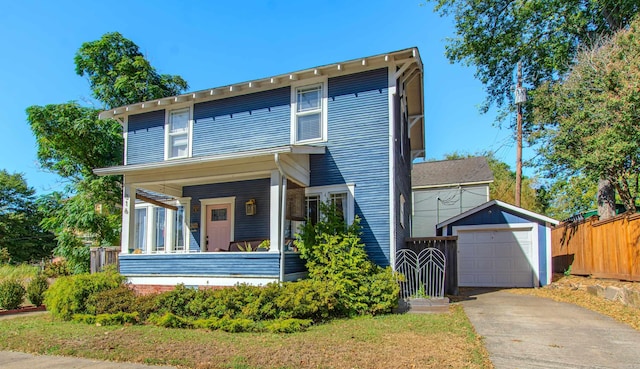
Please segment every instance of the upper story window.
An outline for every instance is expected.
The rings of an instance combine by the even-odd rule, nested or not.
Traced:
[[[292,86],[292,143],[306,143],[326,141],[327,133],[327,109],[326,78],[322,82],[300,86]]]
[[[173,110],[169,112],[167,127],[166,148],[165,152],[167,159],[178,158],[182,158],[190,156],[190,129],[191,125],[190,116],[190,108],[185,108],[183,109]]]

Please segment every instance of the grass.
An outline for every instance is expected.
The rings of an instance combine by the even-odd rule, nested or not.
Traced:
[[[30,279],[36,276],[39,270],[39,267],[25,264],[21,264],[16,266],[12,265],[8,265],[0,265],[0,282],[9,279],[17,279],[23,281]]]
[[[54,320],[49,315],[23,317],[0,321],[0,350],[12,350],[43,354],[66,355],[96,359],[199,368],[247,369],[252,368],[479,368],[492,367],[482,343],[460,306],[454,305],[447,314],[406,314],[339,320],[313,327],[306,332],[285,335],[244,333],[236,334],[198,330],[167,329],[150,326],[112,326],[100,327]]]

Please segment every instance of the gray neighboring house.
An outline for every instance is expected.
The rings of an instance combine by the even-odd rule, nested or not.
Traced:
[[[436,235],[436,225],[448,219],[489,201],[489,185],[493,180],[493,175],[485,157],[474,157],[462,159],[415,163],[412,170],[412,199],[413,203],[412,226],[412,237],[431,237]]]

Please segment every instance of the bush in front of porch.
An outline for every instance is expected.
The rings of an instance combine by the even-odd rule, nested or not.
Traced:
[[[295,242],[301,257],[306,263],[310,279],[328,285],[336,291],[337,305],[335,309],[338,316],[351,316],[367,314],[378,314],[389,313],[398,304],[399,287],[393,272],[390,268],[382,268],[370,261],[360,237],[361,231],[360,220],[357,216],[351,225],[346,225],[342,212],[334,204],[326,203],[320,203],[320,211],[325,216],[314,225],[308,221],[301,229],[298,238]]]
[[[138,296],[124,284],[122,279],[112,272],[64,277],[57,280],[47,295],[52,302],[66,302],[66,304],[52,303],[50,307],[55,316],[68,320],[105,324],[144,323],[173,328],[205,328],[232,332],[247,331],[259,332],[264,331],[283,333],[303,330],[313,323],[323,322],[337,318],[388,313],[397,305],[399,288],[390,268],[381,268],[369,260],[360,237],[360,228],[358,219],[351,225],[346,225],[335,207],[323,204],[322,209],[326,217],[314,225],[309,224],[302,229],[297,245],[309,271],[309,279],[296,282],[273,283],[263,287],[242,284],[222,289],[192,289],[179,284],[174,290],[155,295]]]

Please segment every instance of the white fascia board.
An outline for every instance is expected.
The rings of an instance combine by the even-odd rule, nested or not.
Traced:
[[[489,181],[467,182],[458,183],[440,184],[436,185],[416,186],[412,186],[412,190],[435,189],[439,188],[456,187],[472,186],[479,185],[487,185],[495,181],[491,180]]]
[[[292,81],[316,77],[320,75],[327,76],[357,73],[363,71],[392,64],[398,61],[406,62],[414,59],[421,71],[423,67],[417,47],[410,48],[351,60],[342,62],[329,64],[274,76],[217,87],[149,101],[140,102],[103,111],[99,113],[99,119],[106,119],[131,113],[139,113],[156,109],[178,102],[199,102],[249,93],[270,89],[291,84]],[[292,80],[291,76],[295,76]]]
[[[535,213],[528,210],[511,205],[498,200],[492,200],[469,210],[449,219],[437,224],[435,229],[439,229],[447,226],[453,223],[470,215],[495,205],[499,206],[517,213],[537,219],[555,225],[559,224],[559,221],[545,216],[540,214]]]
[[[103,168],[99,168],[92,170],[95,174],[100,176],[111,175],[118,175],[141,171],[162,169],[182,166],[184,165],[208,163],[229,160],[263,156],[269,156],[278,153],[292,153],[323,154],[326,150],[324,146],[308,146],[304,148],[300,146],[285,145],[277,147],[224,154],[201,157],[195,157],[180,159],[168,160],[161,162],[118,166]]]

